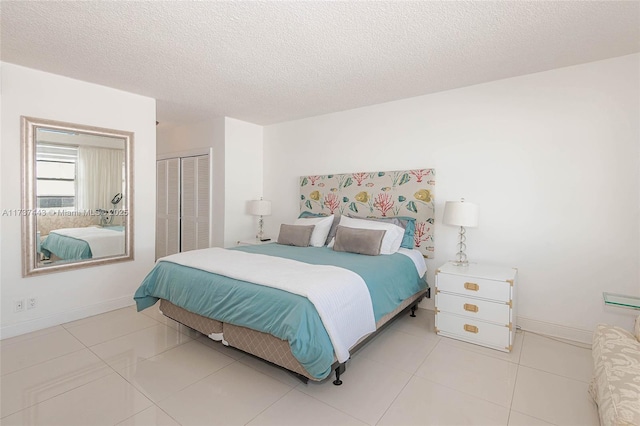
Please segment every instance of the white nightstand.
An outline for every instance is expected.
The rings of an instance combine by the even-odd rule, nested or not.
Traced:
[[[436,270],[435,310],[436,308],[435,326],[437,334],[507,352],[511,351],[515,336],[517,269],[499,266],[472,264],[465,266],[458,266],[453,262],[448,262]]]
[[[236,243],[239,245],[259,245],[272,243],[274,242],[273,240],[265,241],[260,241],[259,239],[255,238],[253,239],[240,240]]]

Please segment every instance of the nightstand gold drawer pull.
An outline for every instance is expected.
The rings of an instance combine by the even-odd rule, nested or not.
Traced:
[[[464,310],[471,312],[478,312],[478,307],[477,305],[469,304],[465,303],[464,306]]]
[[[465,282],[464,284],[464,288],[468,290],[474,291],[478,291],[479,289],[479,285],[476,283],[469,282]]]
[[[478,333],[478,327],[472,325],[466,324],[464,324],[464,330],[468,332],[474,333]]]

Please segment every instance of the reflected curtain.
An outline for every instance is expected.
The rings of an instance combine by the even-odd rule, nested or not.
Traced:
[[[78,151],[77,174],[76,180],[77,184],[77,210],[83,210],[112,209],[111,199],[118,193],[124,193],[123,178],[124,150],[93,147],[79,146]],[[118,208],[123,207],[119,204]]]

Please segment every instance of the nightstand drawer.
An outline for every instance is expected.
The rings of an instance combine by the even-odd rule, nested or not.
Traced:
[[[435,324],[439,334],[482,345],[487,346],[504,351],[511,351],[511,346],[510,337],[512,332],[508,327],[475,320],[444,312],[439,312],[436,316]]]
[[[501,324],[505,324],[509,322],[510,317],[510,306],[502,302],[494,302],[446,293],[440,291],[436,296],[436,306],[439,311],[451,313],[466,317],[488,321]]]
[[[511,298],[511,283],[506,281],[491,280],[470,276],[466,276],[450,274],[439,272],[436,278],[436,287],[438,291],[444,291],[458,294],[504,302],[508,302]]]

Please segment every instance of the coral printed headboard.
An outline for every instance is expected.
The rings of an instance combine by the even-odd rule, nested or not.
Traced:
[[[415,248],[421,251],[425,257],[432,258],[434,250],[433,235],[435,207],[434,202],[435,169],[416,169],[412,170],[367,172],[327,175],[301,176],[300,181],[300,210],[323,214],[348,214],[354,217],[373,217],[377,218],[401,216],[416,218]]]

